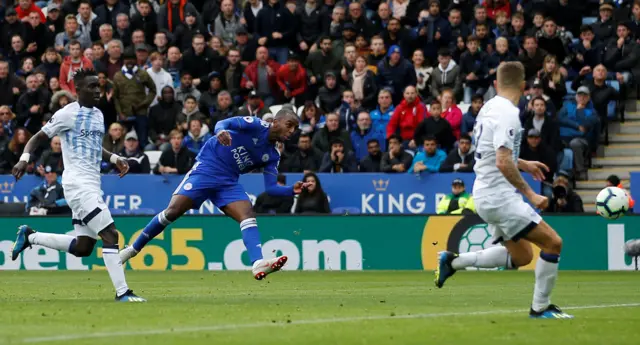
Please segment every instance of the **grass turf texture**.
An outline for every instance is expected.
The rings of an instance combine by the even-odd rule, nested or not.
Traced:
[[[4,271],[0,285],[0,344],[137,344],[397,344],[560,344],[564,345],[609,344],[638,344],[640,317],[639,275],[635,272],[561,272],[553,300],[563,307],[589,307],[569,311],[577,317],[573,320],[530,320],[527,313],[533,287],[533,272],[458,272],[441,291],[433,287],[433,275],[429,272],[280,272],[261,282],[254,281],[248,272],[127,272],[129,285],[149,302],[145,304],[118,304],[113,301],[112,287],[105,272],[14,272]],[[625,303],[628,306],[600,307]]]

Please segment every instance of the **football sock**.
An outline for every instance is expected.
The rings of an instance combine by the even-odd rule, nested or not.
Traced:
[[[72,236],[64,234],[56,234],[48,233],[36,232],[29,235],[28,239],[31,244],[44,246],[45,247],[71,253],[74,253],[76,239]]]
[[[248,252],[249,257],[252,264],[256,261],[263,258],[262,250],[262,246],[256,220],[255,218],[249,218],[244,220],[240,223],[240,227],[244,244]]]
[[[500,267],[513,268],[510,256],[506,247],[500,246],[496,246],[474,252],[462,253],[452,261],[452,267],[457,270],[468,267],[487,268],[493,268]]]
[[[124,271],[120,258],[119,254],[118,245],[103,245],[103,259],[108,272],[113,284],[116,291],[116,296],[120,296],[128,291],[128,286],[126,282]]]
[[[165,215],[165,211],[162,211],[153,218],[147,225],[143,231],[134,242],[133,247],[139,253],[145,245],[152,239],[162,232],[172,221],[168,220]]]
[[[535,270],[535,285],[532,305],[532,309],[536,311],[541,311],[548,307],[550,303],[550,298],[551,292],[555,285],[558,273],[558,269],[559,255],[555,254],[549,254],[542,252],[540,254],[540,260],[538,260]]]

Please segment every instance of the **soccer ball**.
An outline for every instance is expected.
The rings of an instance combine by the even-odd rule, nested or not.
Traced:
[[[596,196],[596,209],[599,215],[607,219],[617,219],[623,216],[629,208],[629,198],[627,194],[624,190],[617,187],[606,187]]]

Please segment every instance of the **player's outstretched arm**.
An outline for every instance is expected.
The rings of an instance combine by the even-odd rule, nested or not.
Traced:
[[[12,172],[13,176],[18,180],[23,176],[29,163],[31,154],[36,148],[40,146],[40,143],[49,138],[49,136],[41,130],[33,136],[29,140],[26,145],[18,163],[13,167]]]
[[[272,172],[265,170],[263,173],[264,178],[265,190],[266,193],[271,196],[292,196],[296,194],[294,191],[294,186],[282,186],[277,184],[277,175]]]
[[[129,166],[128,162],[125,158],[121,157],[116,154],[112,153],[107,150],[103,148],[102,151],[102,156],[104,161],[109,161],[113,164],[115,164],[119,172],[119,176],[121,177],[125,176],[128,172],[129,170]]]
[[[505,147],[500,147],[496,153],[496,165],[506,179],[510,183],[533,204],[540,209],[546,209],[548,199],[537,194],[533,190],[523,178],[518,168],[518,165],[513,161],[512,154],[512,150]]]

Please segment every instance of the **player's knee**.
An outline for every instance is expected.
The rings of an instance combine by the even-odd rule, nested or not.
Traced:
[[[179,206],[175,205],[171,205],[168,207],[162,212],[164,216],[168,222],[172,222],[176,220],[183,215],[186,211],[181,209]]]
[[[102,239],[103,243],[104,246],[108,246],[117,245],[119,240],[119,236],[117,231],[114,225],[112,224],[100,232],[99,234]]]
[[[74,249],[72,254],[76,256],[77,257],[87,257],[91,255],[93,251],[94,245],[94,244],[86,242],[82,243],[80,243],[76,245]]]
[[[547,243],[547,247],[545,251],[550,254],[554,254],[558,255],[561,253],[562,249],[563,242],[561,237],[557,235],[553,237],[552,237],[548,244]]]

